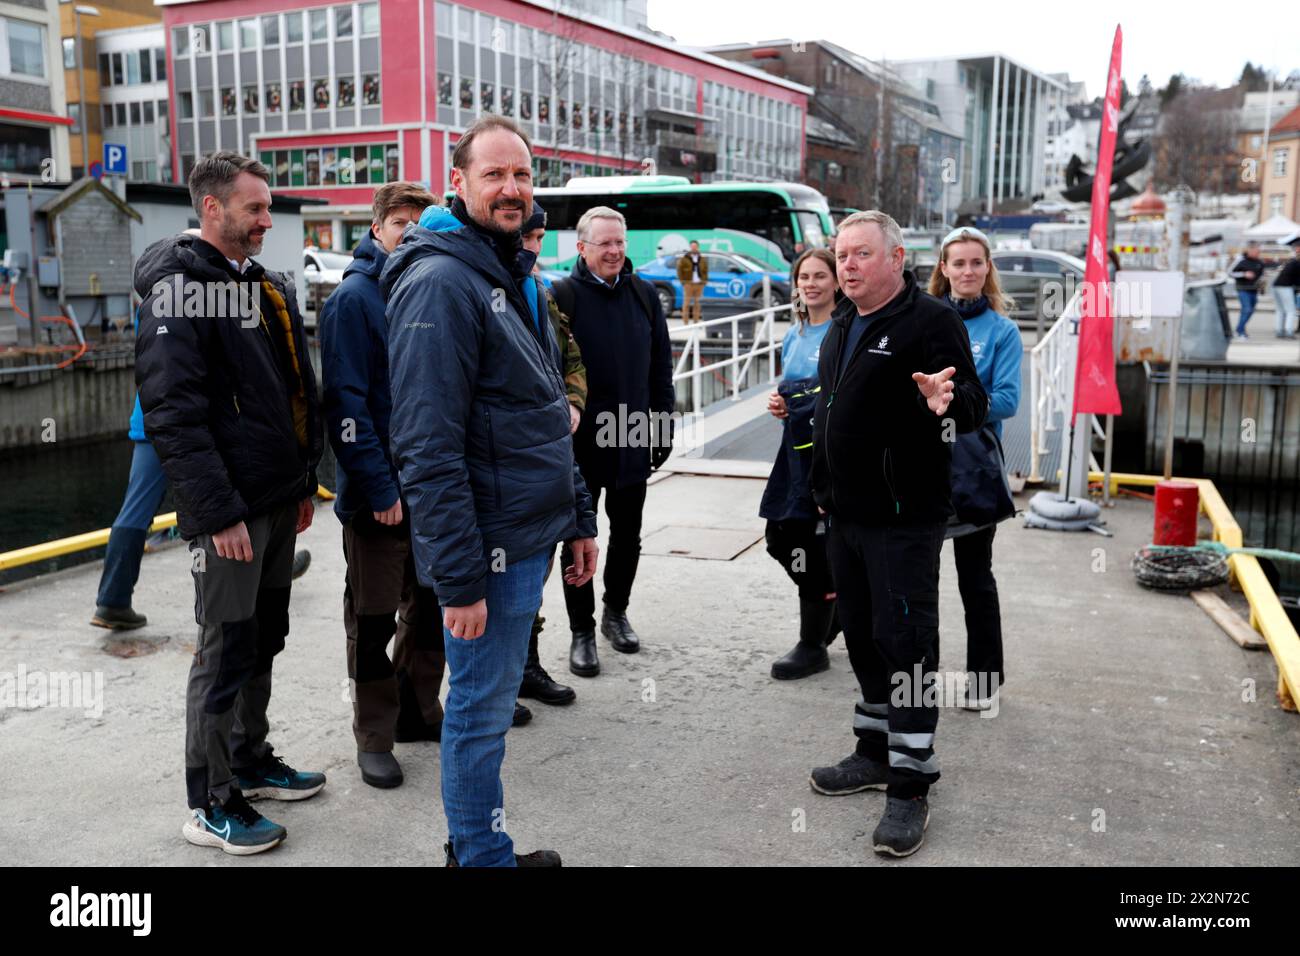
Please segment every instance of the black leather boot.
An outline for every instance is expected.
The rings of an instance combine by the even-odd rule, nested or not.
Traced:
[[[632,628],[624,611],[614,611],[607,606],[603,609],[601,624],[601,632],[609,640],[616,651],[623,653],[637,653],[640,648],[639,637]]]
[[[800,640],[793,649],[772,664],[771,674],[774,679],[783,680],[800,679],[829,669],[829,658],[825,648],[828,630],[834,616],[834,603],[823,600],[812,600],[800,598]]]
[[[518,695],[522,698],[531,698],[550,705],[566,705],[576,700],[576,693],[571,687],[561,684],[554,680],[542,666],[539,658],[538,641],[544,619],[539,615],[535,620],[530,638],[528,654]]]
[[[599,674],[600,666],[597,654],[594,629],[572,632],[572,641],[569,664],[571,672],[578,676],[593,677]]]
[[[404,778],[399,764],[391,752],[372,752],[358,751],[358,763],[363,781],[371,786],[383,789],[393,788],[400,785]]]

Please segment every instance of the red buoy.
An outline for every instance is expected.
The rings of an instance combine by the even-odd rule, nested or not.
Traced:
[[[1199,489],[1196,484],[1184,481],[1170,480],[1158,482],[1155,491],[1155,523],[1153,541],[1155,545],[1192,546],[1196,544],[1199,507]]]

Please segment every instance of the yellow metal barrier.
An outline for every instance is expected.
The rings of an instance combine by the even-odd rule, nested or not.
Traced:
[[[111,528],[106,528],[52,541],[0,553],[0,571],[9,569],[105,545],[109,539]],[[177,524],[176,512],[156,516],[149,529],[150,533],[169,529]],[[322,485],[318,485],[317,496],[324,500],[333,500],[336,496]]]
[[[1279,670],[1278,699],[1283,709],[1293,712],[1297,710],[1296,699],[1300,690],[1300,638],[1255,557],[1251,555],[1237,554],[1228,556],[1230,575],[1250,603],[1250,625],[1265,637]],[[1208,517],[1213,528],[1214,539],[1228,547],[1239,548],[1244,545],[1241,529],[1212,481],[1205,479],[1176,479],[1192,482],[1198,486],[1201,511]],[[1113,496],[1121,485],[1144,487],[1152,487],[1164,479],[1158,476],[1119,473],[1110,475],[1110,491]],[[1103,473],[1089,472],[1089,482],[1103,482]]]

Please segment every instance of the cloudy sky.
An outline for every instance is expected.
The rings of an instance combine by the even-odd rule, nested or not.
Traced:
[[[1289,4],[1251,5],[1191,0],[1177,4],[1108,0],[1028,2],[1017,0],[931,0],[883,3],[869,0],[648,0],[649,25],[692,47],[787,38],[808,40],[827,38],[869,58],[915,58],[1001,51],[1029,68],[1044,72],[1068,72],[1072,79],[1084,79],[1090,97],[1102,94],[1115,25],[1122,24],[1124,39],[1123,75],[1132,90],[1144,72],[1158,88],[1178,71],[1213,85],[1231,85],[1246,61],[1273,67],[1283,76],[1300,67],[1300,18]]]

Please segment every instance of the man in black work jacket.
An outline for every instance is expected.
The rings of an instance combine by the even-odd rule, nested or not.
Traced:
[[[950,506],[951,445],[957,433],[977,428],[990,404],[977,376],[963,322],[950,306],[920,291],[910,273],[905,273],[901,231],[894,219],[876,210],[852,214],[841,223],[836,246],[838,280],[845,296],[821,349],[818,378],[824,384],[815,414],[811,480],[815,501],[829,516],[827,549],[837,593],[838,613],[862,696],[854,711],[855,752],[836,766],[813,769],[810,782],[816,792],[833,795],[887,788],[887,808],[872,838],[876,852],[905,857],[920,848],[928,818],[927,788],[940,776],[933,745],[938,715],[934,684],[938,662],[938,559]]]

